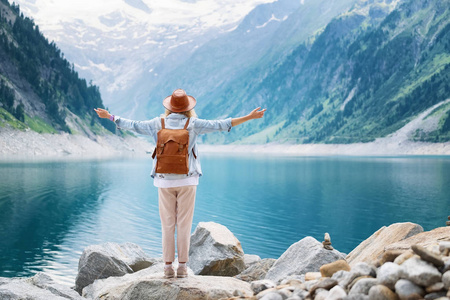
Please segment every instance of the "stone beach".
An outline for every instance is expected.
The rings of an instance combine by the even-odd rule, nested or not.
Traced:
[[[324,300],[351,299],[450,299],[450,227],[440,227],[425,233],[420,225],[409,223],[397,223],[379,229],[348,254],[342,253],[332,247],[332,240],[328,233],[324,233],[324,241],[318,241],[311,237],[306,237],[293,244],[278,258],[261,259],[258,255],[245,254],[238,239],[225,226],[212,222],[200,222],[192,235],[187,278],[163,278],[163,259],[148,257],[138,245],[130,243],[120,244],[110,243],[88,246],[80,257],[76,282],[72,288],[55,283],[51,278],[43,273],[27,278],[0,278],[0,299],[134,299],[209,299],[295,300],[310,299]]]

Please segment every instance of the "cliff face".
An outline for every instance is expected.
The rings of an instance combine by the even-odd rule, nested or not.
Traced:
[[[116,132],[114,124],[98,119],[93,111],[93,107],[104,107],[101,98],[98,87],[91,84],[80,78],[72,66],[65,58],[54,42],[49,42],[39,30],[39,26],[35,25],[33,20],[23,16],[18,6],[9,4],[8,0],[1,0],[0,5],[0,127],[8,126],[22,130],[28,128],[41,133],[54,133],[62,131],[73,133],[78,133],[92,137],[96,134],[105,134],[107,129],[112,132]]]

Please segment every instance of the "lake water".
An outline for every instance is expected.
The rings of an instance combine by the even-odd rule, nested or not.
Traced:
[[[420,224],[427,230],[443,226],[450,212],[450,157],[370,158],[320,157],[314,158],[294,157],[202,155],[203,175],[198,186],[193,228],[201,221],[213,221],[227,226],[241,242],[245,253],[277,258],[292,244],[307,236],[312,236],[321,241],[325,232],[329,232],[334,248],[347,253],[382,226],[408,221]],[[152,257],[161,257],[161,233],[156,190],[149,175],[151,158],[137,160],[19,163],[0,163],[0,277],[31,276],[39,271],[44,271],[61,283],[73,285],[79,257],[86,246],[106,242],[133,242],[138,244]]]

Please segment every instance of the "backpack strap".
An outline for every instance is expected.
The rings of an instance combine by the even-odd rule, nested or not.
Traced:
[[[164,118],[161,118],[161,123],[162,129],[165,129],[165,123]]]
[[[187,119],[189,120],[187,120],[185,125],[184,128],[184,129],[188,129],[187,128],[189,124],[190,118]]]

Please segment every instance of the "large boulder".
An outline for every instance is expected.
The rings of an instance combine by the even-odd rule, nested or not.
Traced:
[[[0,278],[0,299],[19,300],[19,299],[36,300],[46,300],[50,299],[59,300],[82,300],[83,298],[75,291],[66,286],[55,283],[49,276],[43,273],[38,273],[32,277],[24,278]]]
[[[308,272],[319,272],[321,266],[328,263],[344,258],[345,255],[336,250],[328,250],[324,249],[322,243],[321,243],[312,237],[306,237],[301,240],[293,244],[280,256],[269,270],[265,278],[272,280],[277,283],[288,276],[293,275],[300,275],[305,274]]]
[[[195,274],[200,275],[234,276],[240,273],[245,269],[244,254],[242,247],[239,241],[228,228],[220,224],[213,222],[200,222],[191,237],[190,242],[189,260],[188,264]]]
[[[188,277],[184,278],[176,278],[166,279],[163,272],[164,264],[158,263],[148,268],[132,274],[128,274],[121,277],[112,277],[105,279],[97,280],[92,284],[83,289],[83,296],[89,299],[128,300],[142,299],[169,300],[197,300],[206,299],[211,300],[231,297],[235,294],[241,294],[248,297],[252,296],[253,292],[250,287],[249,283],[230,277],[212,276],[196,276],[190,271]]]
[[[347,262],[352,266],[359,262],[363,262],[375,264],[378,258],[385,250],[386,246],[405,239],[417,234],[423,232],[423,228],[417,224],[407,222],[405,223],[396,223],[386,227],[384,226],[377,231],[361,243],[352,251],[346,257]]]
[[[80,258],[78,268],[78,274],[75,283],[75,290],[81,294],[83,288],[88,285],[95,281],[93,280],[107,278],[113,276],[122,276],[126,274],[135,272],[148,267],[154,264],[156,260],[148,257],[144,252],[141,247],[133,243],[118,244],[116,243],[104,243],[106,244],[88,246],[83,252]]]
[[[406,250],[410,249],[412,245],[419,245],[427,248],[434,245],[439,245],[440,242],[445,241],[450,241],[450,226],[445,227],[441,227],[428,231],[419,233],[410,237],[386,246],[386,250]]]

